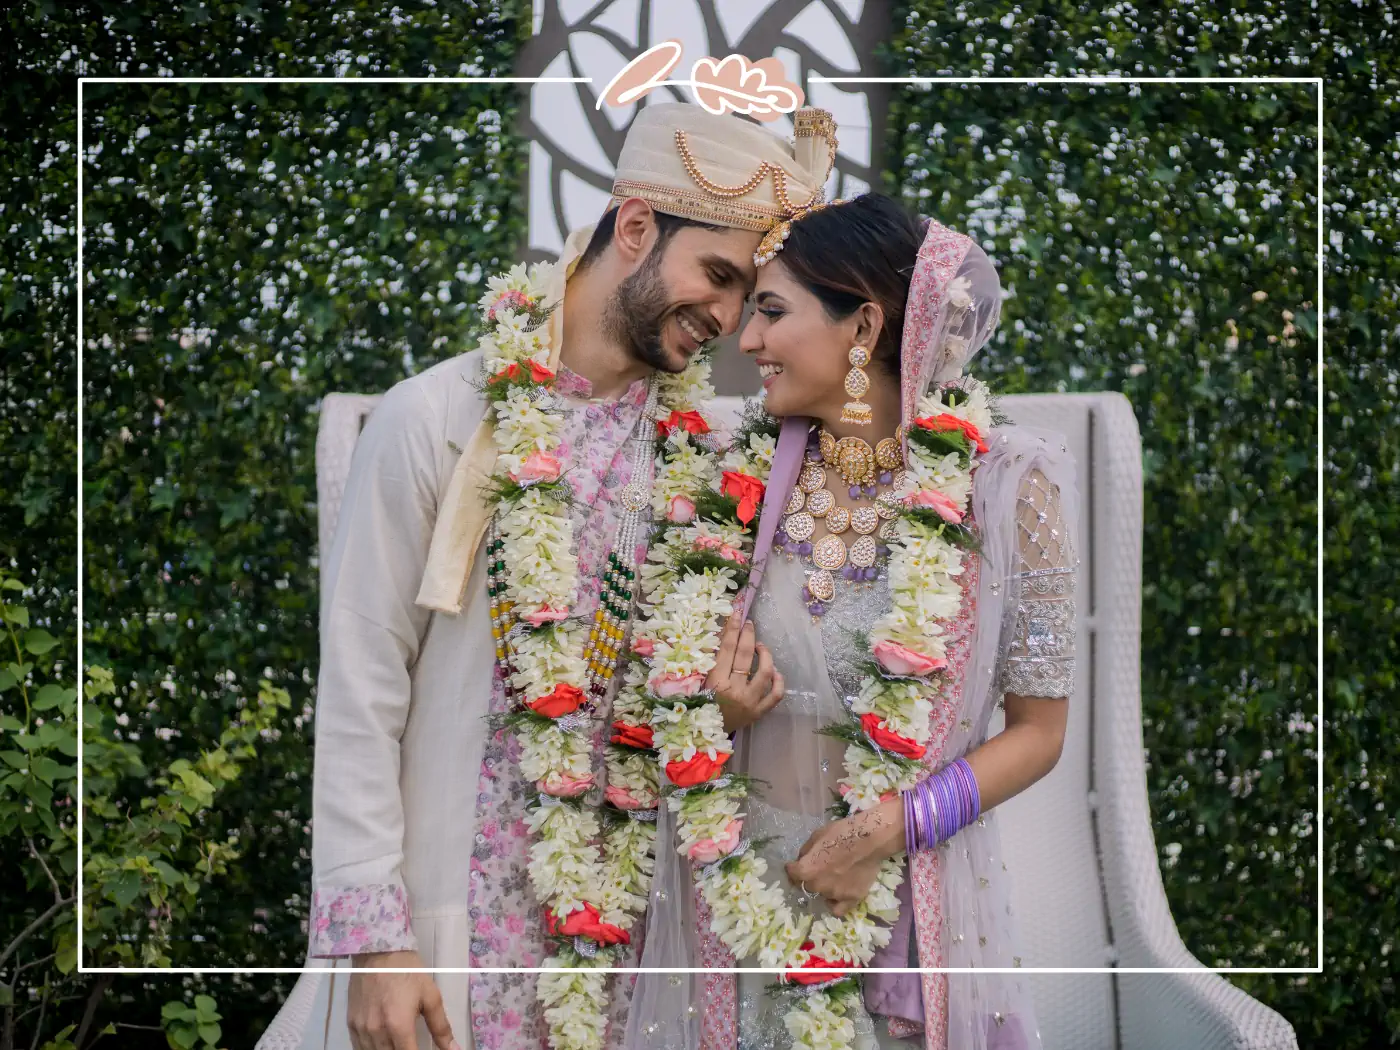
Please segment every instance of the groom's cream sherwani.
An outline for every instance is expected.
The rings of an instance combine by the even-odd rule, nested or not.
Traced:
[[[477,489],[494,464],[484,399],[478,390],[480,353],[472,351],[395,386],[379,404],[357,443],[333,545],[326,556],[321,607],[322,663],[318,685],[313,803],[313,888],[308,966],[257,1050],[350,1050],[346,1016],[350,955],[416,947],[427,966],[464,968],[473,964],[472,855],[480,832],[492,833],[492,814],[479,812],[482,769],[495,663],[480,532],[485,520]],[[808,109],[796,115],[796,148],[751,123],[675,104],[646,107],[635,120],[619,161],[613,199],[644,198],[658,211],[751,231],[765,231],[820,191],[836,147],[829,114]],[[437,978],[456,1040],[470,1050],[474,1035],[466,974],[438,974]],[[592,229],[571,233],[547,301],[562,301],[565,281]],[[549,320],[554,355],[563,344],[561,308]],[[420,1018],[418,1047],[432,1047]]]

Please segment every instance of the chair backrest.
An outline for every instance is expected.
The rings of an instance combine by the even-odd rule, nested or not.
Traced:
[[[1141,720],[1137,673],[1139,635],[1141,503],[1140,440],[1131,407],[1120,394],[1009,395],[1001,406],[1015,422],[1062,433],[1078,465],[1081,532],[1079,672],[1063,754],[1054,771],[1034,788],[1000,807],[1005,856],[1013,878],[1013,908],[1019,917],[1026,966],[1111,966],[1114,956],[1093,792],[1109,785],[1094,772],[1115,760],[1100,753],[1109,738],[1100,724],[1139,725]],[[1108,1050],[1116,1046],[1117,1010],[1113,975],[1029,975],[1045,1047]],[[332,393],[323,402],[316,450],[321,550],[329,549],[355,442],[378,397]],[[719,416],[736,419],[741,406],[739,398],[720,398],[716,406]],[[1127,790],[1143,791],[1140,779],[1127,778]],[[1115,543],[1095,542],[1113,535]]]

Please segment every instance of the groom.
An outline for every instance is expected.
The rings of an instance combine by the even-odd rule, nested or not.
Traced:
[[[311,955],[336,967],[306,972],[259,1046],[377,1050],[464,1046],[538,1050],[547,1044],[531,975],[366,973],[363,968],[539,966],[549,952],[526,875],[525,782],[510,742],[487,729],[487,717],[507,710],[495,667],[482,543],[490,512],[480,486],[494,468],[495,450],[480,383],[481,353],[474,350],[399,384],[384,397],[358,441],[324,578],[315,755]],[[620,157],[609,209],[596,226],[570,234],[548,302],[563,301],[548,321],[565,415],[564,475],[574,490],[574,533],[581,548],[612,532],[620,512],[619,491],[630,474],[630,435],[653,422],[641,418],[652,371],[680,372],[704,343],[735,330],[756,275],[752,256],[764,232],[820,188],[829,158],[814,172],[799,157],[814,153],[798,113],[796,148],[745,119],[714,116],[685,103],[643,108],[630,128]],[[580,609],[597,602],[598,579],[581,572]]]

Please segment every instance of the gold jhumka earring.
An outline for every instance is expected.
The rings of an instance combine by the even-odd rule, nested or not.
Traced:
[[[852,400],[844,405],[840,419],[842,423],[864,426],[870,425],[872,421],[871,407],[860,399],[868,392],[870,382],[864,368],[870,361],[869,352],[865,346],[857,345],[849,349],[848,358],[851,367],[845,378],[844,385],[845,392]]]

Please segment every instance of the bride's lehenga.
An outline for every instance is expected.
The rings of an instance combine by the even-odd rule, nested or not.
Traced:
[[[843,699],[859,692],[868,654],[860,638],[891,606],[886,573],[867,586],[842,581],[824,616],[814,623],[798,599],[810,566],[774,556],[752,613],[757,631],[787,680],[787,695],[777,709],[743,735],[732,765],[768,783],[750,799],[744,835],[755,840],[771,838],[760,850],[776,879],[812,833],[832,819],[827,813],[843,768],[844,742],[819,734],[819,727],[845,718]],[[1024,476],[1017,497],[1020,540],[1014,572],[1007,575],[1015,599],[1009,628],[998,647],[998,689],[1025,695],[1064,696],[1072,690],[1074,630],[1074,563],[1058,495],[1038,469]],[[1002,860],[995,812],[988,813],[940,847],[937,864],[915,864],[914,907],[920,909],[919,935],[908,937],[907,962],[879,960],[879,964],[919,966],[921,957],[937,954],[924,965],[1020,967],[1010,900],[1009,875]],[[1000,975],[926,975],[925,1002],[942,1011],[951,1047],[1038,1048],[1040,1043],[1024,981]],[[964,613],[950,628],[951,672],[935,714],[935,744],[943,738],[942,756],[929,764],[934,770],[983,742],[996,702],[979,705],[963,695],[965,665],[971,655],[982,563],[972,554],[966,560]],[[737,1042],[741,1050],[778,1050],[791,1044],[783,1024],[784,1000],[767,995],[771,975],[741,973],[737,978]],[[885,1013],[862,1012],[854,1018],[858,1048],[912,1045],[893,1036]],[[894,1032],[907,1036],[916,1032],[909,1004],[884,991],[890,979],[876,976],[865,1002],[894,1012]],[[796,889],[790,898],[798,909],[821,915],[825,903]],[[953,734],[967,741],[959,750],[948,747]],[[912,906],[906,891],[901,907]]]

